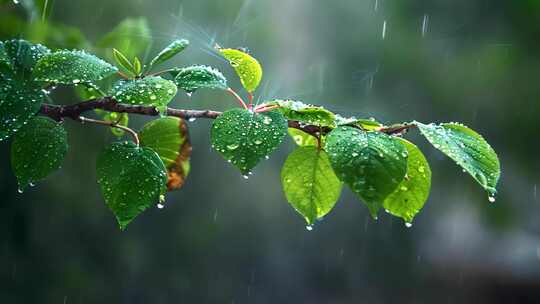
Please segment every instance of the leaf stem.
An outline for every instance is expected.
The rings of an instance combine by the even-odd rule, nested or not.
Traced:
[[[225,90],[231,94],[231,95],[235,97],[241,106],[245,109],[250,109],[246,104],[242,98],[231,88],[227,88],[227,90]]]
[[[171,68],[163,70],[156,72],[147,74],[147,76],[158,76],[164,73],[166,73],[174,70],[174,68]]]
[[[253,94],[250,92],[248,92],[249,108],[250,109],[254,108],[253,107]]]
[[[103,125],[119,129],[129,133],[133,138],[136,145],[139,146],[140,143],[138,135],[134,130],[128,127],[124,126],[118,124],[118,121],[115,122],[111,121],[106,121],[93,119],[82,116],[78,116],[80,117],[78,118],[81,123],[85,123],[87,122],[100,125]]]
[[[130,79],[128,76],[120,71],[118,71],[117,74],[124,79]]]
[[[265,112],[269,111],[273,109],[280,108],[280,106],[278,105],[266,105],[264,106],[263,106],[255,108],[254,112],[259,113]]]

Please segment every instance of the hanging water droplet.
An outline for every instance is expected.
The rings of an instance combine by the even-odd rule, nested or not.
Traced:
[[[18,187],[18,191],[17,189],[18,193],[22,194],[24,192],[23,189],[19,188]]]
[[[249,180],[249,175],[245,174],[244,176],[243,174],[243,178],[247,180],[248,178]]]
[[[313,226],[311,225],[307,225],[306,228],[307,231],[312,231],[313,230]]]
[[[190,99],[192,96],[193,92],[186,92],[186,94]]]
[[[160,203],[158,204],[157,205],[158,210],[159,209],[163,209],[164,207],[164,205]]]
[[[197,119],[195,117],[191,117],[187,120],[190,122],[193,122]]]
[[[412,227],[412,223],[408,222],[405,222],[405,226],[408,228]]]
[[[496,200],[494,196],[489,196],[488,199],[489,202],[494,203]]]

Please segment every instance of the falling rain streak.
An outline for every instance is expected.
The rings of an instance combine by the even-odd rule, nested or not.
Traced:
[[[426,34],[428,30],[429,22],[429,15],[425,14],[424,14],[422,22],[422,27],[421,32],[423,38]]]
[[[384,40],[386,38],[387,26],[387,21],[385,20],[383,21],[382,32],[382,39]]]

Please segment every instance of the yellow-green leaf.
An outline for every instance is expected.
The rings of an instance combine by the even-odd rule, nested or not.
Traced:
[[[228,60],[230,64],[235,70],[240,79],[243,86],[248,92],[253,92],[259,85],[262,78],[263,72],[262,68],[258,61],[253,57],[249,54],[241,50],[235,49],[221,49],[221,48],[217,50]]]

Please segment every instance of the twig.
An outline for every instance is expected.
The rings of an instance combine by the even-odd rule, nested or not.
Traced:
[[[125,126],[119,125],[118,122],[108,121],[99,120],[88,118],[81,116],[77,119],[82,123],[87,123],[87,122],[100,125],[103,125],[119,129],[124,131],[130,134],[133,138],[136,145],[139,146],[140,143],[138,135],[135,131]]]

